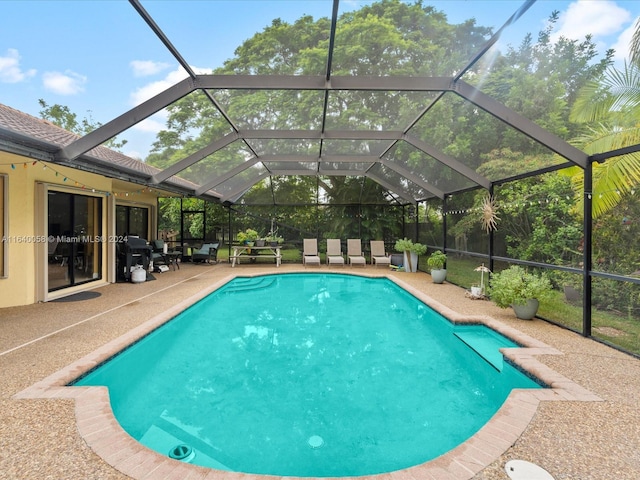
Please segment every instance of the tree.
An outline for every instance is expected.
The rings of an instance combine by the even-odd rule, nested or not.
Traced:
[[[477,26],[472,19],[460,25],[448,24],[445,14],[419,1],[411,4],[398,0],[383,0],[342,15],[336,41],[331,74],[336,75],[378,74],[383,75],[448,75],[467,60],[490,37],[491,29]],[[234,57],[213,73],[219,74],[244,74],[317,75],[326,73],[330,20],[326,18],[315,19],[306,15],[290,24],[278,19],[238,47]],[[318,122],[323,110],[323,92],[277,90],[253,91],[231,90],[211,92],[215,99],[242,128],[263,129],[320,129]],[[158,137],[147,163],[163,168],[230,132],[229,125],[208,99],[202,94],[194,93],[171,105],[167,128]],[[400,95],[383,92],[366,92],[345,91],[332,93],[328,100],[331,113],[326,129],[389,129],[410,122],[428,99],[429,95],[407,92]],[[235,142],[182,172],[179,176],[193,181],[214,180],[253,156],[275,152],[279,154],[315,155],[319,153],[317,143],[302,140],[255,140],[245,144]],[[317,195],[317,182],[287,182],[286,189],[293,199],[310,198],[313,202]],[[264,199],[273,198],[274,192],[269,191],[274,185],[284,191],[284,183],[273,179],[271,185],[257,185],[244,195],[248,202],[254,191]],[[323,151],[333,154],[345,153],[341,143],[324,141]],[[361,154],[371,154],[372,142],[362,142],[358,147]],[[358,113],[345,115],[346,107],[354,102],[359,105]],[[379,197],[375,203],[388,202],[384,189],[378,189]],[[355,191],[356,197],[360,186],[358,181],[349,184]],[[248,179],[255,170],[250,167],[244,173]],[[355,142],[347,142],[351,153]]]
[[[588,83],[580,92],[571,114],[571,120],[585,124],[583,132],[574,139],[575,144],[589,154],[606,152],[628,146],[640,144],[640,19],[636,24],[631,46],[631,63],[626,63],[621,70],[611,66],[597,79]],[[636,152],[611,158],[603,163],[593,164],[593,215],[597,217],[609,211],[618,205],[622,198],[640,186],[640,153]],[[581,196],[583,176],[575,168],[572,172],[576,194]],[[582,198],[577,206],[582,210]]]
[[[42,118],[70,132],[83,136],[100,127],[102,124],[93,120],[90,111],[88,112],[89,116],[78,120],[77,114],[70,111],[69,107],[58,104],[51,105],[47,104],[45,100],[39,98],[38,102],[42,109],[39,113]],[[103,144],[110,149],[120,150],[127,142],[127,140],[117,141],[114,137]]]

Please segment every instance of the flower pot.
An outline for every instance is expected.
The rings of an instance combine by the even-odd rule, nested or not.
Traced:
[[[261,239],[255,241],[255,246],[258,247],[264,247],[265,245],[265,240]]]
[[[444,282],[446,278],[447,270],[445,269],[432,269],[431,271],[431,275],[433,283],[440,284]]]
[[[482,296],[482,287],[478,286],[471,286],[471,295],[475,297],[479,297]]]
[[[534,318],[537,312],[539,305],[538,299],[529,299],[525,305],[519,305],[513,304],[512,307],[514,311],[517,318],[525,320],[530,320]]]

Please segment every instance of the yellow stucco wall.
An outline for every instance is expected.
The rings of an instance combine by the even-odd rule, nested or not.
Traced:
[[[102,176],[42,162],[0,151],[0,173],[7,173],[8,202],[5,206],[5,215],[8,215],[8,228],[5,234],[5,239],[8,243],[8,254],[5,260],[8,274],[6,278],[0,278],[0,308],[31,304],[37,302],[39,281],[41,284],[42,268],[37,268],[37,249],[46,249],[46,238],[42,238],[43,205],[37,205],[37,196],[37,186],[43,182],[48,188],[59,189],[81,194],[99,195],[104,198],[115,193],[116,203],[128,204],[131,200],[140,205],[156,206],[157,193],[141,192],[142,186],[120,182],[115,185],[113,180]],[[108,211],[106,200],[103,204],[102,233],[107,236],[116,234],[107,223]],[[102,277],[105,282],[107,278],[106,261],[103,261]],[[122,193],[128,188],[136,192],[128,197]],[[107,259],[107,245],[103,245],[103,259]],[[84,290],[94,285],[89,284],[81,286]]]

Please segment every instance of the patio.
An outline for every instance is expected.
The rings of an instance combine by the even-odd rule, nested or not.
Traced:
[[[276,271],[271,265],[245,265],[232,271],[228,263],[213,266],[185,264],[178,270],[155,275],[156,280],[136,285],[113,284],[95,290],[100,296],[80,301],[52,302],[0,310],[0,366],[2,373],[0,408],[0,435],[5,441],[0,463],[0,478],[79,478],[114,479],[130,478],[113,468],[91,450],[80,435],[76,422],[74,399],[14,399],[15,395],[107,343],[117,338],[232,274],[250,274]],[[637,394],[640,390],[640,360],[540,320],[528,321],[516,320],[511,311],[501,310],[490,302],[465,298],[465,290],[450,284],[434,285],[425,273],[393,273],[367,266],[365,274],[396,276],[446,307],[462,315],[487,315],[509,328],[514,328],[560,351],[563,355],[540,355],[535,357],[547,366],[598,396],[604,401],[542,401],[525,431],[507,451],[472,478],[477,479],[507,479],[503,464],[510,459],[524,459],[542,466],[557,479],[635,479],[640,468],[640,433],[636,427],[640,422],[640,412]],[[303,270],[302,264],[282,264],[277,273]],[[393,473],[385,478],[411,478],[401,473]],[[228,474],[216,474],[206,478],[222,478]],[[436,478],[462,478],[445,474]],[[421,478],[434,478],[425,471]],[[201,472],[190,478],[205,478]],[[319,271],[330,270],[324,264]]]

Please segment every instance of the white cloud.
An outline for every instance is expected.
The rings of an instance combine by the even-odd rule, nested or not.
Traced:
[[[164,79],[152,82],[144,86],[137,89],[130,95],[132,104],[136,106],[151,98],[179,82],[188,76],[187,72],[180,66],[178,68],[168,73]],[[166,122],[167,116],[165,110],[161,110],[152,116],[136,124],[131,128],[146,132],[156,133],[166,128]],[[190,67],[198,74],[203,74],[210,73],[212,69],[194,67]]]
[[[187,72],[181,66],[174,70],[169,72],[165,78],[161,80],[152,82],[135,90],[131,95],[131,101],[133,105],[138,105],[158,94],[182,80],[188,76]],[[198,74],[210,73],[211,69],[192,67],[191,68]]]
[[[632,37],[635,30],[635,22],[626,29],[621,33],[616,42],[610,47],[616,50],[615,51],[614,60],[621,63],[625,60],[628,60],[630,57],[630,46]]]
[[[0,56],[0,82],[7,83],[17,83],[35,75],[37,70],[31,69],[23,71],[20,66],[20,56],[18,50],[10,48],[7,51],[7,56]]]
[[[157,133],[162,130],[166,128],[165,123],[165,116],[160,113],[157,114],[142,121],[136,124],[133,128],[140,131],[153,133]]]
[[[554,37],[561,36],[571,39],[583,39],[587,35],[592,35],[594,40],[615,34],[624,28],[625,24],[631,20],[631,16],[630,12],[619,6],[612,0],[595,1],[591,0],[577,0],[569,5],[566,11],[561,14],[558,23],[559,27]]]
[[[60,95],[73,95],[84,91],[84,85],[87,81],[87,77],[68,70],[63,73],[59,72],[45,72],[43,75],[43,82],[45,89],[46,89]]]
[[[133,73],[135,77],[141,77],[153,75],[158,73],[172,66],[168,63],[156,62],[148,60],[134,60],[130,62]]]

